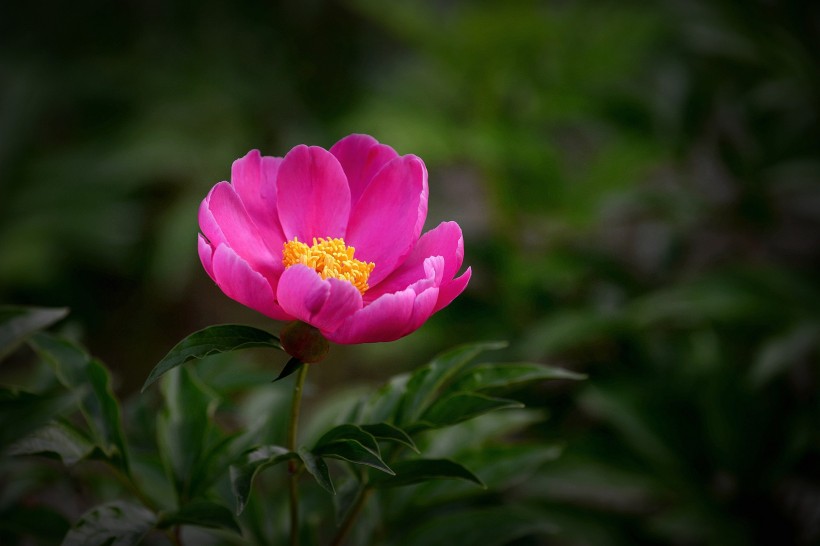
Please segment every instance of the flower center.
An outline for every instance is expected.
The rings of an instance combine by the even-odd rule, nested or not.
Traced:
[[[363,262],[354,258],[355,247],[347,246],[342,238],[313,238],[312,247],[295,239],[285,242],[283,248],[283,263],[286,268],[298,263],[306,265],[316,271],[323,279],[334,278],[346,280],[352,284],[363,294],[369,289],[367,281],[375,266],[373,262]]]

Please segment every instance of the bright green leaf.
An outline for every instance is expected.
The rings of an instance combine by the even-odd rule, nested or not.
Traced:
[[[305,448],[299,448],[298,453],[307,470],[316,480],[318,484],[330,493],[335,495],[335,489],[332,483],[327,465],[323,459],[314,455]]]
[[[133,546],[138,544],[142,539],[155,525],[157,520],[155,514],[144,507],[123,501],[114,501],[93,508],[84,514],[68,533],[61,546]]]
[[[143,391],[165,373],[191,359],[200,359],[213,354],[255,347],[269,347],[283,350],[277,337],[265,331],[245,325],[228,324],[207,327],[188,336],[172,348],[169,352],[152,370],[142,388]]]
[[[562,379],[577,380],[583,379],[587,376],[567,370],[535,363],[493,363],[479,365],[466,370],[462,377],[456,380],[452,387],[452,391],[461,391],[465,392],[476,391],[509,389],[533,382]]]
[[[412,460],[405,460],[394,463],[393,468],[395,472],[395,476],[389,476],[382,474],[372,474],[369,484],[373,487],[380,489],[411,485],[438,479],[457,479],[470,481],[484,488],[483,482],[463,466],[453,461],[444,459],[414,459]]]
[[[253,479],[259,471],[270,466],[298,457],[298,455],[280,446],[264,446],[253,449],[244,454],[241,461],[230,466],[230,477],[232,490],[236,501],[236,514],[239,515],[244,509],[247,504],[251,491]]]
[[[10,446],[7,453],[14,455],[53,453],[59,456],[65,465],[72,465],[88,456],[94,450],[94,444],[72,426],[66,423],[54,421],[38,429],[31,434],[19,440]]]
[[[413,422],[420,416],[435,398],[439,389],[471,360],[480,353],[486,350],[500,349],[507,345],[502,342],[488,342],[465,345],[450,350],[438,356],[428,364],[412,374],[406,386],[406,392],[399,410],[400,414],[396,421],[399,425]]]
[[[341,440],[322,445],[313,451],[314,455],[339,459],[353,463],[372,467],[389,474],[393,474],[391,468],[383,461],[379,455],[366,447],[356,440]]]
[[[511,408],[521,408],[525,406],[517,401],[486,396],[481,394],[460,392],[436,401],[421,417],[417,425],[421,428],[441,428],[461,422],[495,410]]]
[[[50,308],[7,306],[0,306],[0,359],[11,351],[28,336],[37,331],[45,328],[65,317],[69,313],[67,308]]]
[[[412,439],[405,431],[397,427],[387,423],[377,423],[379,424],[361,425],[361,429],[372,435],[379,440],[388,441],[405,445],[417,453],[419,451]]]
[[[157,527],[166,528],[174,525],[187,524],[210,528],[217,528],[226,529],[241,534],[241,531],[231,511],[220,504],[205,500],[198,500],[187,504],[175,512],[162,513]]]

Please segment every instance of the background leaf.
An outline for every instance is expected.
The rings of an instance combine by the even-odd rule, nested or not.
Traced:
[[[241,535],[240,529],[230,510],[220,504],[211,501],[199,500],[187,504],[178,510],[161,514],[159,521],[157,525],[161,528],[184,524],[194,525],[202,527],[226,529]]]
[[[444,459],[412,459],[397,462],[393,464],[395,476],[388,476],[374,473],[369,483],[374,488],[385,488],[400,487],[420,483],[431,480],[444,479],[457,479],[470,481],[484,488],[483,482],[471,472],[456,462]]]
[[[94,450],[94,444],[72,426],[64,422],[54,421],[38,429],[11,445],[7,452],[12,455],[51,453],[58,455],[65,465],[72,465],[85,458]]]
[[[156,517],[152,512],[141,506],[122,501],[115,501],[94,507],[83,515],[77,523],[70,529],[63,542],[63,546],[136,546],[142,539],[156,524]]]
[[[44,329],[65,317],[69,313],[67,308],[53,308],[25,307],[2,305],[0,309],[0,360],[28,336],[37,331]]]

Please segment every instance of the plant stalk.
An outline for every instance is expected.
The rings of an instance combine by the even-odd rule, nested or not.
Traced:
[[[299,542],[299,496],[298,491],[299,469],[299,465],[297,460],[292,459],[288,461],[290,502],[290,546],[298,546]],[[303,363],[298,372],[294,388],[291,408],[287,442],[287,447],[291,452],[295,452],[297,448],[296,446],[298,423],[303,389],[307,372],[308,365]]]
[[[373,491],[373,489],[365,485],[360,491],[356,499],[339,528],[331,543],[331,546],[341,546],[352,528],[354,523]]]

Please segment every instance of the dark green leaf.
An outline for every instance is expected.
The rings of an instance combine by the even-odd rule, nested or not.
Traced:
[[[299,448],[298,453],[308,472],[316,479],[317,483],[330,493],[335,495],[336,492],[330,477],[327,465],[321,457],[315,456],[305,448]]]
[[[72,426],[66,423],[54,421],[48,424],[16,442],[9,447],[8,454],[15,455],[50,453],[57,454],[66,465],[72,465],[88,456],[94,450],[94,444]]]
[[[479,394],[460,392],[436,401],[420,418],[417,426],[421,428],[439,428],[449,426],[495,410],[511,408],[521,408],[525,406],[518,401],[491,397]]]
[[[36,394],[26,392],[0,388],[0,449],[26,436],[55,417],[78,403],[84,393],[83,389],[67,392]]]
[[[132,546],[138,544],[148,531],[156,525],[156,517],[154,513],[141,506],[121,501],[114,501],[93,508],[84,514],[68,533],[61,546]]]
[[[275,382],[285,378],[299,370],[299,369],[306,364],[295,358],[290,358],[280,373],[273,381]]]
[[[388,383],[376,391],[357,411],[356,420],[366,422],[391,422],[396,420],[399,409],[407,388],[407,384],[410,378],[410,374],[402,374],[392,378]]]
[[[576,380],[583,380],[586,376],[567,370],[535,363],[494,363],[490,364],[482,364],[466,370],[462,377],[458,378],[452,386],[452,390],[466,392],[488,390],[501,390],[514,388],[532,382],[563,379]]]
[[[399,410],[400,414],[396,422],[400,425],[410,423],[416,420],[434,400],[440,388],[451,378],[461,370],[463,366],[483,351],[503,348],[507,344],[502,342],[489,342],[465,345],[450,350],[440,355],[428,364],[411,375],[406,387],[406,392]]]
[[[501,546],[514,543],[519,539],[527,537],[537,537],[541,539],[532,543],[543,544],[544,538],[556,534],[557,526],[545,519],[543,511],[537,511],[515,504],[483,508],[448,511],[432,517],[401,543],[406,546],[425,546],[431,544],[480,544],[484,546]]]
[[[175,485],[180,499],[196,498],[209,480],[207,464],[209,453],[221,441],[221,435],[214,425],[213,419],[218,398],[197,380],[193,370],[180,368],[167,375],[161,386],[167,409],[158,415],[158,432],[160,452],[173,476]]]
[[[408,447],[417,453],[419,452],[411,437],[404,431],[397,427],[387,423],[377,423],[379,424],[361,425],[361,429],[372,435],[379,440],[388,441],[402,444]]]
[[[236,501],[236,514],[239,515],[244,509],[247,504],[251,491],[253,479],[259,471],[267,467],[298,457],[298,455],[280,446],[261,446],[246,453],[239,462],[230,466],[231,487]]]
[[[30,339],[30,344],[42,359],[53,368],[58,379],[64,386],[72,390],[85,389],[87,394],[82,398],[81,409],[91,430],[94,442],[98,445],[103,453],[124,470],[128,468],[127,450],[121,424],[119,404],[111,388],[109,374],[103,364],[93,359],[80,348],[67,339],[44,333],[37,333]]]
[[[157,527],[166,528],[174,525],[185,524],[195,525],[201,527],[226,529],[241,534],[241,531],[232,513],[225,506],[206,500],[198,500],[185,505],[177,511],[162,514]]]
[[[0,306],[0,358],[4,357],[29,335],[45,328],[65,317],[69,313],[67,308],[49,308],[6,306]]]
[[[442,459],[416,459],[412,460],[405,460],[394,463],[395,476],[389,476],[382,474],[371,474],[370,486],[380,489],[405,486],[438,479],[458,479],[470,481],[484,488],[484,485],[480,479],[460,464],[450,460]]]
[[[317,442],[313,450],[315,452],[324,446],[338,441],[353,440],[358,442],[379,457],[380,452],[376,438],[361,427],[349,424],[344,424],[335,427],[323,435]]]
[[[356,464],[369,466],[390,474],[394,473],[384,462],[379,455],[366,447],[356,440],[341,440],[335,442],[323,445],[313,451],[314,455],[340,459]]]
[[[154,367],[142,388],[143,391],[165,373],[189,360],[196,358],[200,359],[213,354],[255,347],[270,347],[282,350],[281,345],[277,337],[265,331],[245,325],[228,324],[207,327],[188,336],[171,349],[167,355]]]
[[[128,454],[121,422],[120,407],[111,387],[108,371],[100,362],[93,360],[89,364],[86,370],[94,395],[93,397],[86,397],[84,402],[88,407],[89,413],[97,424],[98,429],[102,434],[103,448],[106,454],[119,464],[128,473]]]

